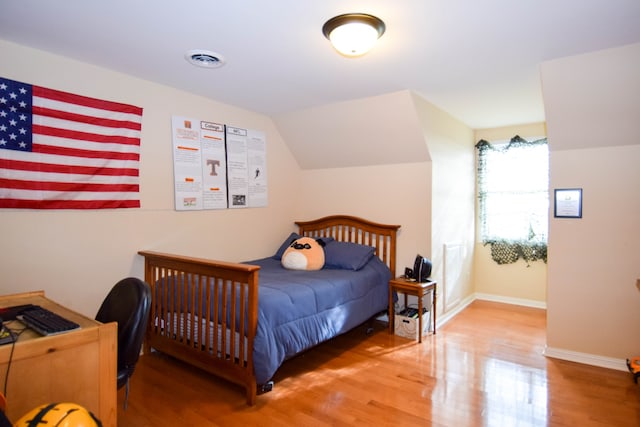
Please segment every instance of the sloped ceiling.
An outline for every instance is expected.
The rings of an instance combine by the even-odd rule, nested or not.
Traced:
[[[274,120],[280,132],[302,169],[317,169],[418,162],[430,160],[426,144],[410,93],[405,91],[390,94],[336,103],[275,116]]]

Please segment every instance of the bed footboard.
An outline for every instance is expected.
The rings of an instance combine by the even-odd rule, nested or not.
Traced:
[[[140,251],[139,254],[145,257],[145,281],[151,286],[153,298],[148,328],[143,351],[148,352],[152,348],[177,358],[244,387],[248,405],[255,404],[257,388],[253,365],[253,345],[257,327],[258,301],[258,266],[209,260],[149,251]]]

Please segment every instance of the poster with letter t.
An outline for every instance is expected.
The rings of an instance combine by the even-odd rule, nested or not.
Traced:
[[[172,116],[174,172],[175,194],[175,210],[227,209],[225,137],[223,124],[182,117]]]

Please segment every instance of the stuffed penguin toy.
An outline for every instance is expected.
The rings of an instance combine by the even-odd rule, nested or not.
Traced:
[[[325,244],[321,239],[317,240],[309,237],[302,237],[293,241],[283,254],[281,261],[284,268],[295,270],[320,270],[324,266],[325,260],[324,248]]]

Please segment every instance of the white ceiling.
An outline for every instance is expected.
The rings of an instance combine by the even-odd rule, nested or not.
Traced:
[[[62,55],[202,95],[229,104],[270,115],[408,89],[415,92],[474,129],[544,121],[544,114],[538,68],[542,61],[633,43],[640,41],[640,0],[634,0],[321,0],[92,0],[41,1],[37,0],[0,0],[0,38]],[[385,21],[387,30],[372,52],[361,58],[345,58],[335,52],[321,33],[323,23],[335,15],[349,12],[371,13]],[[207,49],[221,54],[228,62],[218,70],[197,68],[187,63],[183,55],[190,49]]]

